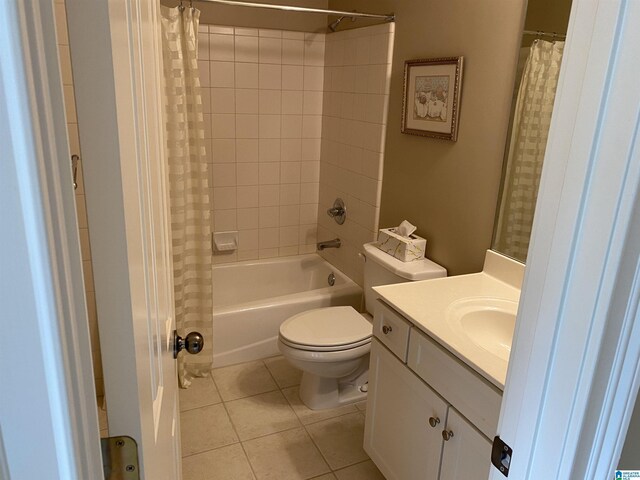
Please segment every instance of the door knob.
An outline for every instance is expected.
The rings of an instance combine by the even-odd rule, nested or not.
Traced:
[[[392,328],[391,326],[383,325],[382,330],[385,335],[388,334],[392,332]]]
[[[440,422],[440,419],[437,417],[430,417],[428,421],[430,426],[435,428]]]
[[[202,335],[198,332],[189,332],[184,339],[177,334],[177,330],[174,330],[174,342],[173,353],[174,359],[177,358],[179,352],[184,349],[191,354],[197,354],[201,352],[204,346],[204,339]]]
[[[454,435],[453,431],[449,430],[450,431],[444,430],[442,432],[442,436],[445,442],[451,439]]]

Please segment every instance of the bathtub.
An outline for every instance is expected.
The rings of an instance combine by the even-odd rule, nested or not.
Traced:
[[[217,265],[213,266],[213,340],[214,368],[259,359],[278,354],[277,341],[280,324],[290,316],[314,308],[349,305],[359,310],[362,302],[362,289],[345,275],[316,254],[304,255]],[[328,285],[328,277],[332,272],[335,276],[334,286]]]

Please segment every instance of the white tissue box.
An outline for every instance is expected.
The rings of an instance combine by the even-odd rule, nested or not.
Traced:
[[[425,257],[426,241],[427,240],[412,233],[408,238],[397,234],[395,228],[379,229],[378,240],[378,248],[387,253],[404,262],[408,262],[422,259]]]

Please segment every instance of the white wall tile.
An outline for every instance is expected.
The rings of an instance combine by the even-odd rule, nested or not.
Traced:
[[[299,184],[301,179],[301,166],[300,162],[280,162],[280,175],[279,182],[282,184],[292,184],[294,183]]]
[[[317,221],[318,208],[318,204],[314,203],[315,204],[304,204],[300,205],[299,212],[299,218],[300,224],[315,224]]]
[[[213,199],[214,209],[216,210],[235,209],[237,204],[236,199],[236,194],[237,192],[236,187],[220,187],[214,189],[214,194]]]
[[[259,206],[259,186],[237,186],[237,208],[250,208]]]
[[[279,246],[284,247],[298,245],[299,237],[299,226],[282,226],[279,230]]]
[[[302,138],[321,138],[322,124],[322,117],[319,115],[303,115]]]
[[[279,228],[265,228],[259,230],[259,245],[260,249],[277,248],[279,245]]]
[[[260,185],[259,188],[259,206],[276,206],[280,205],[280,189],[279,185]]]
[[[236,35],[247,36],[253,36],[257,37],[259,33],[257,29],[249,28],[245,28],[235,27],[235,33]]]
[[[73,85],[73,80],[72,72],[69,45],[59,45],[58,49],[60,61],[60,66],[63,85]]]
[[[281,142],[281,162],[297,162],[301,160],[302,144],[302,140],[298,138],[299,139],[293,139],[283,138]]]
[[[282,64],[282,40],[279,38],[269,38],[259,37],[259,59],[260,63],[277,64]]]
[[[317,66],[304,66],[304,84],[304,90],[323,91],[323,75],[324,71],[323,67]]]
[[[314,203],[318,201],[319,187],[319,183],[302,183],[300,191],[300,203],[303,204]]]
[[[318,240],[317,229],[316,223],[312,224],[302,225],[299,228],[299,240],[300,244],[305,245],[313,245],[314,248]],[[311,251],[315,251],[315,247],[314,249]]]
[[[258,64],[250,63],[235,63],[235,88],[249,88],[253,89],[258,88],[259,84],[258,79]]]
[[[282,119],[281,138],[302,138],[302,127],[303,119],[302,115],[283,115]]]
[[[236,117],[236,137],[246,139],[259,138],[259,130],[258,115],[252,114],[238,114]]]
[[[268,163],[259,163],[259,185],[276,185],[280,184],[280,162],[270,162]]]
[[[237,211],[237,226],[239,230],[245,230],[254,229],[259,227],[259,208],[239,208]]]
[[[198,38],[198,51],[197,56],[198,60],[206,61],[210,59],[209,49],[210,41],[209,43],[208,27],[206,31],[201,33],[199,29]]]
[[[286,90],[282,90],[282,114],[297,114],[299,115],[303,113],[303,91]],[[313,92],[316,93],[322,93],[320,92]]]
[[[281,66],[272,64],[259,64],[259,89],[274,89],[278,90],[282,88],[282,79]]]
[[[304,48],[304,65],[324,66],[325,42],[318,39],[315,39],[311,41],[305,41]]]
[[[305,57],[305,46],[303,40],[295,40],[283,39],[282,44],[282,65],[303,65]]]
[[[264,139],[262,137],[259,141],[259,162],[276,162],[280,161],[281,155],[281,143],[280,139]]]
[[[292,31],[283,31],[282,34],[282,38],[285,39],[304,40],[304,32]]]
[[[312,161],[306,162],[301,162],[300,181],[304,183],[314,183],[319,182],[320,176],[320,161]]]
[[[210,83],[212,87],[219,87],[232,88],[235,86],[234,81],[235,76],[234,71],[234,62],[228,62],[212,61],[210,64]]]
[[[256,227],[256,229],[244,230],[239,231],[239,250],[258,250],[259,246],[259,231]]]
[[[300,184],[280,184],[280,205],[293,205],[301,203],[300,198],[301,188]]]
[[[236,230],[237,226],[236,209],[232,209],[228,210],[216,210],[214,216],[214,231],[223,231]]]
[[[237,185],[241,186],[250,185],[259,185],[259,165],[256,161],[256,163],[236,163],[237,181]]]
[[[259,113],[264,114],[273,114],[278,115],[282,113],[281,106],[282,93],[277,90],[259,90]]]
[[[284,206],[279,206],[279,226],[298,226],[300,223],[300,205],[288,205]]]
[[[209,32],[212,34],[218,34],[233,35],[234,33],[234,27],[226,26],[209,25]]]
[[[235,113],[235,90],[232,88],[211,88],[211,113]]]
[[[304,70],[302,66],[282,65],[282,90],[303,90],[304,84],[303,80]]]
[[[259,114],[259,98],[258,89],[235,89],[235,112],[238,114]]]
[[[200,60],[197,62],[198,66],[198,75],[201,87],[210,87],[210,80],[209,61],[206,60],[202,61]]]
[[[76,107],[73,87],[74,86],[70,85],[63,86],[66,117],[67,123],[78,123],[77,120]]]
[[[268,207],[259,207],[259,228],[265,228],[280,227],[280,214],[279,207],[275,206]]]
[[[259,115],[259,137],[262,138],[276,139],[281,137],[281,126],[279,121],[281,116],[279,115]]]
[[[235,139],[236,157],[236,161],[239,163],[245,162],[254,163],[259,161],[259,157],[258,154],[259,150],[259,146],[258,139]]]
[[[280,30],[266,29],[259,29],[259,36],[261,37],[276,38],[281,38],[282,36],[282,31]]]
[[[319,161],[321,156],[321,139],[302,139],[301,145],[302,149],[301,154],[301,160],[306,161],[310,161],[314,160]]]
[[[213,139],[211,145],[211,156],[213,163],[234,163],[236,160],[236,140],[232,139]]]
[[[258,63],[259,58],[258,38],[249,36],[238,36],[236,33],[235,40],[235,60],[238,62]]]
[[[212,139],[230,139],[235,138],[236,134],[235,121],[235,115],[231,114],[212,114]]]
[[[210,42],[210,60],[223,61],[234,62],[234,36],[230,35],[210,34],[209,40]]]
[[[314,91],[304,91],[304,104],[303,113],[306,115],[322,115],[323,93]]]

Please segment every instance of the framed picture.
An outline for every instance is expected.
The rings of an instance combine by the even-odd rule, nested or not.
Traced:
[[[405,62],[403,108],[403,116],[401,129],[402,133],[457,141],[463,59],[462,55],[460,57],[411,60]]]

